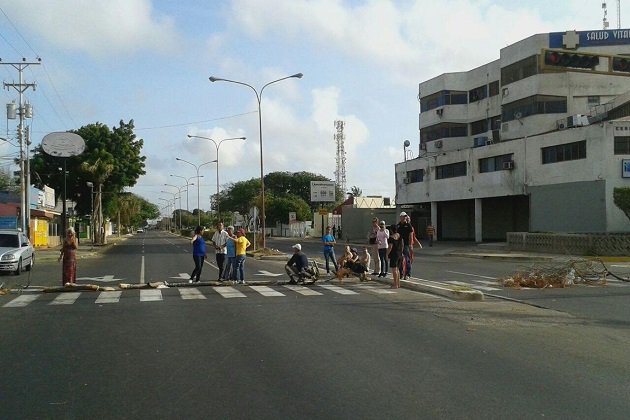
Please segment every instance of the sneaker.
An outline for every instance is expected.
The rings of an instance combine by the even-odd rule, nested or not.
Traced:
[[[376,275],[380,276],[380,273],[379,273],[375,271],[375,273],[374,271],[371,275],[373,276]]]
[[[192,284],[193,282],[192,278],[191,280],[190,278],[188,281],[189,284]]]

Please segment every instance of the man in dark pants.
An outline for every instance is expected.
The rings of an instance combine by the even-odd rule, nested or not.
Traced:
[[[400,221],[397,226],[397,230],[401,237],[403,241],[403,257],[401,262],[402,266],[400,271],[403,279],[407,279],[410,275],[411,269],[411,246],[413,246],[412,238],[413,230],[410,224],[407,220],[407,213],[403,211],[400,214]]]
[[[216,255],[216,261],[219,272],[218,276],[218,280],[220,281],[224,280],[223,276],[224,272],[224,264],[227,250],[226,246],[228,234],[224,229],[224,226],[222,222],[218,222],[216,226],[216,230],[212,238],[212,242],[214,246]]]
[[[310,270],[307,256],[301,251],[301,244],[296,244],[292,246],[294,253],[285,266],[285,270],[289,276],[290,280],[289,284],[297,284],[296,278],[303,281],[306,278],[312,278],[314,273]]]

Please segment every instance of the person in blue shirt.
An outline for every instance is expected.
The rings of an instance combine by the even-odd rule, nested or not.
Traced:
[[[194,236],[192,237],[191,242],[193,246],[193,256],[195,267],[190,277],[189,283],[198,282],[200,281],[200,277],[206,255],[206,244],[204,239],[202,235],[203,229],[201,226],[197,226],[194,232]]]
[[[231,280],[235,278],[234,267],[236,263],[236,251],[235,242],[227,239],[226,244],[226,256],[227,260],[222,277],[222,279]],[[233,239],[235,238],[233,226],[228,226],[226,230],[228,237]]]
[[[327,276],[330,277],[329,259],[330,261],[331,259],[335,269],[335,273],[338,269],[334,250],[334,246],[336,243],[335,237],[331,233],[332,229],[329,225],[326,229],[326,234],[322,237],[322,241],[324,244],[324,253],[325,261]]]

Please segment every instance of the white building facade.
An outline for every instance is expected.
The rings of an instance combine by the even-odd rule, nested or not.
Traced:
[[[436,227],[438,238],[476,241],[505,240],[507,232],[630,232],[630,222],[613,201],[614,187],[630,187],[630,59],[630,30],[599,30],[593,31],[538,34],[501,49],[499,59],[467,72],[443,74],[419,84],[420,113],[419,118],[420,141],[418,157],[396,164],[396,203],[416,220],[416,230],[422,232],[429,221]]]

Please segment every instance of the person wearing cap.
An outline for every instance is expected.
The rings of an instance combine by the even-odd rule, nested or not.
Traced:
[[[389,242],[388,244],[390,233],[386,227],[386,223],[383,219],[379,223],[379,230],[377,233],[377,237],[378,257],[380,261],[380,271],[377,277],[386,277],[388,273],[387,253]]]
[[[235,239],[236,237],[234,234],[234,227],[230,225],[226,229],[226,261],[223,273],[221,277],[225,280],[233,280],[234,267],[236,258],[236,252],[235,243],[233,240],[229,240],[229,238]]]
[[[397,233],[401,236],[403,243],[403,257],[401,261],[401,274],[405,280],[410,275],[411,269],[411,255],[413,244],[413,230],[409,222],[407,213],[403,211],[399,214],[400,220],[397,226]]]
[[[236,234],[236,238],[232,238],[228,239],[235,243],[235,254],[236,252],[234,267],[232,276],[232,280],[236,280],[240,284],[245,284],[244,275],[244,265],[246,254],[246,250],[251,244],[245,235],[245,232],[243,228],[239,228]]]
[[[312,274],[309,270],[309,264],[307,256],[303,253],[301,249],[301,245],[299,243],[292,246],[293,254],[285,266],[285,270],[290,278],[289,284],[297,284],[296,278],[303,280],[306,276],[310,278]]]
[[[378,254],[377,234],[379,230],[379,219],[375,216],[372,220],[372,224],[368,232],[368,241],[370,245],[371,258],[374,262],[374,269],[372,275],[377,275],[381,272],[380,261]],[[369,271],[369,265],[368,268]]]

